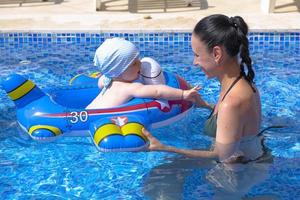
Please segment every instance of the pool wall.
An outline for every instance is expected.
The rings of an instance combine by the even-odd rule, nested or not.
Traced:
[[[67,32],[63,33],[64,32],[57,33],[51,32],[47,33],[25,32],[0,32],[0,44],[6,43],[13,44],[28,43],[33,44],[64,43],[86,43],[90,44],[103,42],[106,38],[115,37],[122,37],[133,42],[144,43],[154,43],[160,45],[167,43],[171,43],[178,44],[185,43],[191,40],[191,32],[168,32],[154,33],[148,32],[144,33],[122,32],[123,33],[117,32],[89,33],[85,32],[75,32],[71,33]],[[295,43],[299,44],[300,38],[300,31],[294,32],[250,32],[248,36],[250,43],[255,43],[258,45],[265,45],[272,46],[285,45],[289,45]]]

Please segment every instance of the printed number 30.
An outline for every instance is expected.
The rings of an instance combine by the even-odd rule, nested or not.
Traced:
[[[73,123],[77,123],[78,121],[82,122],[86,122],[88,119],[88,115],[87,111],[82,111],[78,112],[70,112],[71,117],[70,122]]]

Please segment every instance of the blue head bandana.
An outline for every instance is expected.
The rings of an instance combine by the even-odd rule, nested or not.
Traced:
[[[136,46],[132,43],[128,41],[121,38],[114,38],[110,39],[106,39],[96,51],[94,59],[94,65],[97,66],[104,77],[104,83],[103,81],[104,87],[101,93],[103,94],[110,85],[112,81],[112,78],[115,78],[121,75],[132,63],[135,59],[139,57],[139,52]]]

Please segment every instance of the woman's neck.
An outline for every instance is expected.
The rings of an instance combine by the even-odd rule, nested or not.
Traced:
[[[218,78],[221,85],[221,93],[227,91],[230,86],[237,77],[239,77],[239,76],[241,72],[239,64],[236,61],[232,60],[233,61],[229,62],[225,65],[223,65],[223,69],[224,69],[222,73],[220,74]]]

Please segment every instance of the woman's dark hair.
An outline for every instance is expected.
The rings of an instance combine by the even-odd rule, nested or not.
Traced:
[[[203,42],[207,44],[209,51],[212,51],[213,47],[220,45],[224,46],[228,55],[232,57],[237,56],[239,52],[242,59],[241,66],[241,73],[245,74],[244,68],[244,64],[246,64],[249,72],[245,76],[249,82],[253,82],[255,74],[252,68],[252,61],[249,54],[249,44],[247,36],[248,31],[248,27],[244,20],[240,16],[230,17],[230,18],[224,15],[217,14],[215,15],[211,15],[204,18],[197,23],[193,31],[194,34]]]

